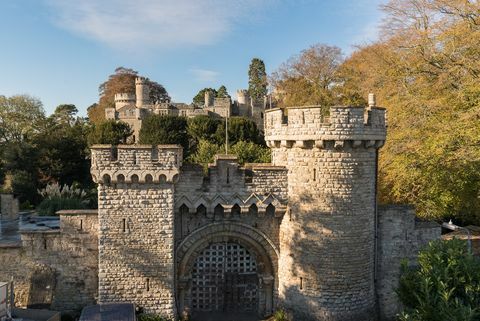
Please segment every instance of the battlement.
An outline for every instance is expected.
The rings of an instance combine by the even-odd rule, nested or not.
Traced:
[[[291,107],[286,110],[278,108],[265,111],[265,139],[269,147],[292,147],[309,148],[313,147],[324,148],[327,144],[331,144],[337,148],[350,144],[354,147],[364,146],[380,148],[386,139],[386,124],[385,120],[386,112],[385,108],[373,107],[366,109],[362,107],[348,107],[338,106],[330,108],[330,115],[326,116],[324,110],[321,106],[307,106],[303,107]]]
[[[136,96],[135,98],[135,94],[123,93],[116,93],[114,97],[115,102],[127,102],[125,101],[131,102],[135,102]]]
[[[135,83],[136,84],[146,84],[146,78],[141,76],[137,77],[136,76]]]
[[[175,181],[178,177],[179,170],[182,165],[183,150],[181,146],[177,145],[160,145],[156,146],[148,145],[120,145],[116,146],[108,145],[95,145],[91,147],[91,173],[94,181],[100,184],[120,183],[148,183],[152,184],[159,183],[170,183]]]

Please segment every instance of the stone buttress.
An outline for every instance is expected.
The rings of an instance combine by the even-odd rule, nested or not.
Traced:
[[[265,137],[267,144],[272,150],[273,165],[287,166],[288,170],[288,213],[284,216],[280,229],[279,297],[285,308],[293,312],[295,320],[312,320],[365,321],[374,319],[375,303],[374,268],[375,255],[376,159],[378,149],[383,145],[386,137],[385,112],[384,108],[332,107],[328,118],[320,107],[300,107],[285,109],[272,109],[265,112]]]
[[[156,313],[173,318],[176,314],[175,302],[174,257],[174,182],[178,177],[178,173],[182,163],[182,148],[176,145],[149,146],[135,145],[121,145],[115,149],[108,145],[97,145],[92,147],[92,163],[91,172],[94,181],[98,183],[99,255],[99,303],[114,302],[134,302],[148,313]]]

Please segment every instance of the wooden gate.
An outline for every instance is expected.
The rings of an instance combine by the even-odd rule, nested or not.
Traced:
[[[258,308],[258,281],[256,261],[254,256],[249,253],[243,246],[235,243],[214,243],[202,251],[195,261],[192,272],[191,305],[193,311],[211,311],[234,312],[257,312]]]

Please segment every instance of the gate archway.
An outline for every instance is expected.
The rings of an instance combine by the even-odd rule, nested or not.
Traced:
[[[218,312],[257,312],[259,299],[258,287],[259,283],[255,256],[250,254],[242,245],[234,243],[213,243],[204,249],[196,259],[192,269],[192,284],[191,289],[187,295],[191,297],[186,300],[191,302],[191,306],[192,312],[199,311]]]
[[[244,312],[255,313],[262,316],[270,315],[274,307],[274,288],[277,288],[277,281],[278,251],[272,242],[260,231],[246,224],[227,222],[211,223],[199,229],[191,234],[180,243],[176,251],[178,279],[177,286],[177,299],[179,312],[187,311],[191,313],[195,311]]]

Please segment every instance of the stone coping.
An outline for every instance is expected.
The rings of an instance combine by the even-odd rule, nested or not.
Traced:
[[[9,248],[13,249],[14,248],[21,248],[22,246],[22,242],[20,241],[11,241],[5,242],[0,240],[0,249]]]
[[[98,209],[77,209],[75,210],[60,210],[55,213],[58,215],[69,215],[73,216],[78,215],[98,215]]]
[[[182,146],[177,144],[168,144],[158,145],[138,144],[134,144],[128,145],[122,144],[118,145],[104,144],[96,144],[89,147],[92,149],[108,149],[112,148],[131,149],[151,149],[156,147],[161,149],[174,148],[179,149],[177,148],[182,148]]]
[[[324,108],[328,108],[329,110],[332,108],[338,108],[355,109],[353,108],[365,109],[369,107],[361,106],[331,106],[329,107],[317,105],[307,105],[305,106],[291,106],[280,108],[279,107],[265,110],[265,113],[267,113],[275,111],[293,109],[303,109]],[[370,109],[385,110],[387,109],[383,107],[379,107],[375,106]]]
[[[61,233],[60,229],[20,229],[19,233],[22,234],[59,234]]]
[[[244,168],[250,169],[267,170],[277,170],[281,171],[286,170],[288,169],[284,166],[280,166],[274,165],[270,163],[245,163],[244,166]]]

